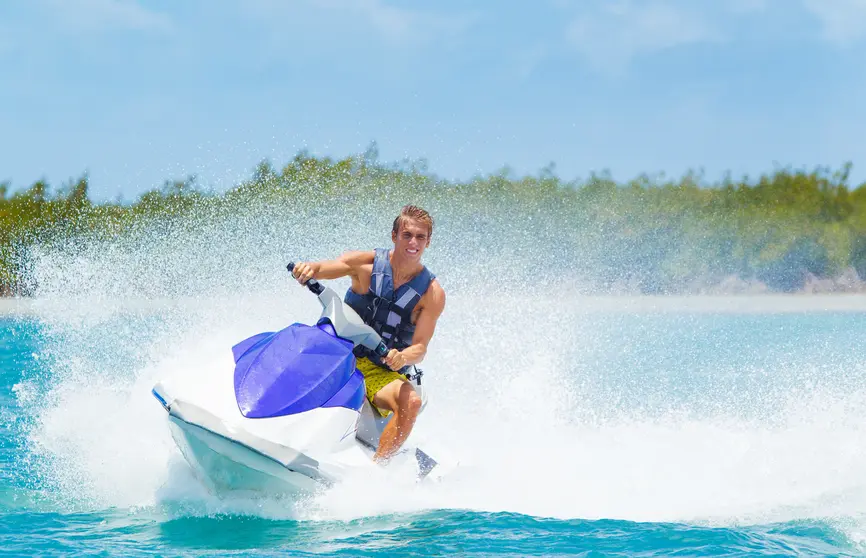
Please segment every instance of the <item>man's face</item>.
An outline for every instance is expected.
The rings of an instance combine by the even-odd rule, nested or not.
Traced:
[[[395,245],[395,253],[399,253],[400,256],[414,261],[420,260],[421,256],[430,243],[430,237],[428,233],[428,227],[424,224],[413,219],[403,219],[402,223],[397,233],[392,233],[392,239]]]

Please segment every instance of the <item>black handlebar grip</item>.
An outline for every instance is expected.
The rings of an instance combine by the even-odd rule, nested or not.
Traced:
[[[306,282],[305,286],[312,292],[317,295],[321,294],[324,290],[324,288],[317,280],[311,279]],[[287,269],[292,276],[295,265],[294,261],[287,264]]]
[[[389,353],[389,349],[387,347],[384,343],[385,342],[380,342],[374,351],[374,352],[377,356],[381,358],[385,357]]]

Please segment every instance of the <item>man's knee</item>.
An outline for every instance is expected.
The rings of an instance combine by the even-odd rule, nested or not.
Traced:
[[[422,403],[420,396],[407,384],[402,389],[397,401],[398,407],[400,412],[414,416],[416,416],[420,410]]]
[[[400,404],[401,390],[404,382],[400,380],[395,380],[378,391],[374,397],[373,402],[376,406],[393,412],[398,410]]]
[[[422,400],[409,383],[404,381],[395,381],[378,392],[373,401],[378,407],[387,409],[395,412],[399,415],[407,417],[415,417],[420,411],[422,404]]]

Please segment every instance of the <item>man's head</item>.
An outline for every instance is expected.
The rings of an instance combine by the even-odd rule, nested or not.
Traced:
[[[433,229],[433,220],[429,213],[415,205],[407,205],[402,208],[401,212],[394,221],[392,231],[392,239],[395,245],[395,253],[401,254],[399,257],[417,261],[429,245]]]

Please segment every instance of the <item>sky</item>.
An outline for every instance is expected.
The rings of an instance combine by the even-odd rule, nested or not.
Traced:
[[[553,161],[556,174],[569,180],[607,171],[623,182],[644,173],[677,177],[694,168],[709,182],[720,180],[728,170],[736,179],[784,167],[807,168],[853,163],[852,184],[866,182],[866,0],[537,0],[533,2],[474,1],[314,0],[11,0],[0,3],[0,178],[17,190],[45,178],[55,187],[88,172],[91,198],[131,200],[166,181],[196,174],[200,185],[220,192],[249,177],[258,162],[268,158],[279,169],[301,150],[339,158],[363,152],[375,140],[383,162],[425,158],[432,174],[459,181],[509,167],[516,175],[536,174]]]

